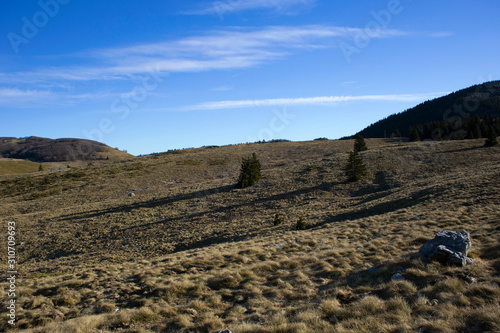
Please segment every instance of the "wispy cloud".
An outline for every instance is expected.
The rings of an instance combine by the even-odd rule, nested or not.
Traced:
[[[54,97],[51,91],[35,90],[23,90],[15,88],[0,88],[0,105],[11,106],[18,106],[20,107],[33,106],[33,104],[38,104],[47,102]]]
[[[109,91],[89,92],[82,92],[76,93],[72,92],[45,90],[27,90],[4,88],[5,89],[0,88],[0,107],[3,106],[18,108],[32,107],[38,105],[49,105],[66,107],[87,101],[106,100],[113,98],[127,98],[133,92],[113,92]]]
[[[302,8],[305,6],[312,7],[316,2],[316,0],[216,0],[218,1],[213,1],[208,4],[203,6],[198,9],[184,12],[183,14],[192,15],[217,15],[221,16],[228,13],[233,13],[251,10],[262,9],[268,9],[280,12],[281,13],[289,13],[290,10],[297,7]]]
[[[454,34],[453,32],[445,31],[441,32],[433,32],[429,33],[429,36],[436,38],[440,38],[453,36]]]
[[[30,90],[22,90],[15,88],[17,89],[3,88],[5,89],[0,89],[0,98],[29,98],[34,97],[36,98],[50,95],[50,91]]]
[[[414,102],[423,101],[448,94],[445,92],[439,92],[440,93],[416,94],[375,95],[347,96],[329,96],[309,97],[289,98],[267,99],[239,100],[218,101],[201,103],[182,107],[176,110],[183,111],[214,110],[263,107],[283,106],[318,105],[336,105],[341,103],[350,102],[384,101],[389,102]]]
[[[148,75],[152,72],[161,73],[198,72],[217,70],[250,68],[281,59],[300,50],[308,50],[337,47],[341,38],[353,38],[364,30],[358,28],[317,25],[295,27],[283,26],[266,27],[258,29],[234,28],[209,32],[205,34],[177,40],[87,51],[75,57],[73,66],[54,67],[15,73],[0,73],[0,83],[21,83],[35,85],[47,83],[58,84],[62,82],[72,82],[94,80],[112,80],[127,79]],[[388,38],[405,35],[405,32],[391,29],[380,29],[373,38]]]

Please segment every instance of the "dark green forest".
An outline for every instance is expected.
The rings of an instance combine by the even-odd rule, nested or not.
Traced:
[[[494,81],[470,87],[433,100],[427,101],[405,111],[392,115],[369,126],[358,133],[366,138],[403,137],[411,137],[415,140],[431,139],[435,140],[484,138],[488,136],[490,130],[494,130],[500,134],[500,81]]]

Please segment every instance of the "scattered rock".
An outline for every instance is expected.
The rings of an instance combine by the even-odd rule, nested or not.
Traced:
[[[232,333],[232,331],[228,330],[224,330],[222,331],[218,331],[215,333]]]
[[[130,194],[129,192],[129,197],[135,197],[135,193],[131,192]]]
[[[391,277],[392,282],[393,281],[399,281],[404,280],[404,276],[399,273],[397,273],[395,274]]]
[[[439,245],[434,252],[430,259],[438,261],[444,264],[448,263],[460,266],[465,266],[468,264],[472,264],[473,260],[469,258],[462,253],[451,249],[443,245]]]
[[[470,233],[463,231],[460,232],[445,230],[437,232],[435,238],[429,241],[420,248],[419,255],[425,259],[430,260],[436,260],[444,264],[449,264],[461,266],[469,265],[473,263],[473,259],[466,257],[471,247]]]

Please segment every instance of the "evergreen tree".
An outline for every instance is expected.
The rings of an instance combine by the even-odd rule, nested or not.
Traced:
[[[305,230],[307,228],[307,224],[306,223],[303,219],[301,216],[297,222],[296,226],[296,230]]]
[[[243,188],[249,187],[254,185],[260,181],[261,177],[261,164],[257,157],[255,153],[253,153],[251,158],[243,158],[241,166],[241,170],[238,181],[238,187]]]
[[[481,136],[482,138],[486,138],[488,136],[489,132],[489,126],[485,121],[483,118],[480,125],[480,130],[482,135]]]
[[[394,133],[394,137],[399,138],[402,136],[399,130],[400,129],[396,129]]]
[[[276,214],[274,220],[274,225],[276,226],[282,224],[282,220],[279,214]]]
[[[40,164],[38,170],[39,172],[43,171],[43,167],[42,164]]]
[[[476,124],[474,127],[473,132],[473,136],[476,138],[482,138],[483,136],[483,135],[480,128],[479,124]]]
[[[488,147],[498,146],[499,144],[497,137],[497,134],[493,127],[489,130],[487,139],[485,143],[485,146]]]
[[[421,139],[417,129],[415,128],[411,128],[409,134],[409,141],[412,142],[417,141],[421,141]]]
[[[353,182],[357,182],[367,175],[366,167],[363,162],[358,152],[355,150],[350,152],[347,164],[345,168],[345,172],[347,177],[348,177],[348,181]]]
[[[355,137],[354,150],[358,152],[364,151],[368,150],[366,143],[363,137],[359,134],[358,133]]]

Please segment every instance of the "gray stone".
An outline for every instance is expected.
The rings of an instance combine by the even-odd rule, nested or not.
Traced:
[[[445,263],[462,266],[472,264],[473,260],[467,257],[467,255],[471,247],[471,243],[470,234],[464,231],[460,232],[445,230],[437,232],[435,238],[429,241],[420,248],[419,255],[425,259],[436,260],[442,263]]]
[[[404,276],[398,273],[394,274],[391,278],[392,281],[399,281],[404,280]]]
[[[443,245],[439,245],[434,252],[433,256],[429,259],[438,261],[444,264],[451,264],[461,266],[465,266],[472,263],[474,261],[470,258],[469,258],[462,253],[452,250],[447,247]]]
[[[434,252],[439,245],[443,245],[451,250],[459,252],[466,256],[471,248],[471,244],[470,233],[463,231],[460,232],[445,230],[437,232],[435,238],[429,241],[421,247],[419,252],[428,258],[431,258]]]

